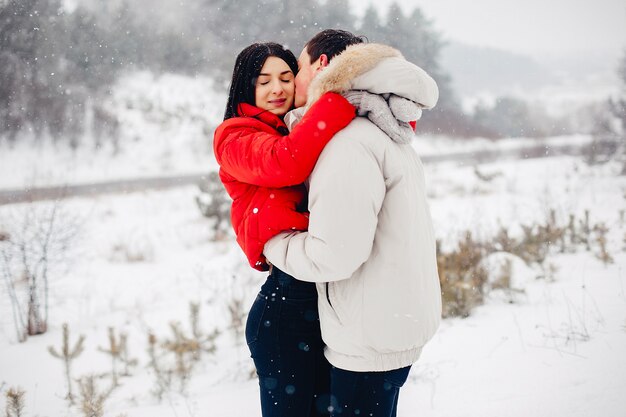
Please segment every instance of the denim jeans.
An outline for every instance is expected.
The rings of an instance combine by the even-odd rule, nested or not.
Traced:
[[[354,372],[332,367],[331,374],[332,417],[351,417],[355,416],[366,417],[396,417],[399,391],[407,379],[411,366],[384,372]]]
[[[330,395],[330,366],[323,354],[324,345],[321,338],[317,301],[317,292],[315,284],[299,281],[274,267],[260,291],[250,310],[246,325],[246,340],[259,377],[262,417],[320,417],[329,415]]]

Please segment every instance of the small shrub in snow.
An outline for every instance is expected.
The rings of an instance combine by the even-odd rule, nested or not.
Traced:
[[[503,251],[514,254],[525,260],[529,264],[535,264],[542,265],[551,252],[557,250],[562,253],[569,252],[576,252],[581,244],[587,252],[592,250],[593,242],[600,248],[597,257],[606,263],[610,263],[612,258],[607,249],[606,235],[609,229],[602,223],[591,225],[589,210],[585,210],[583,217],[578,219],[573,214],[569,216],[569,221],[567,225],[561,225],[557,220],[555,211],[552,210],[544,223],[521,224],[523,234],[521,238],[511,237],[508,230],[502,227],[488,248],[488,252]]]
[[[63,323],[63,335],[62,346],[58,352],[54,347],[50,346],[48,348],[49,353],[56,358],[63,360],[66,380],[68,392],[66,397],[73,405],[74,401],[74,398],[72,390],[72,384],[71,367],[73,360],[77,358],[82,353],[84,349],[83,345],[85,338],[82,334],[71,349],[70,347],[69,336],[69,327],[67,323]]]
[[[197,303],[190,303],[190,321],[192,334],[194,339],[200,347],[195,357],[196,360],[200,360],[202,352],[213,354],[217,350],[215,340],[220,334],[219,330],[215,329],[210,333],[205,333],[201,328],[199,320],[200,314],[200,305]]]
[[[529,278],[533,276],[533,273],[523,260],[513,254],[504,252],[497,252],[488,255],[481,261],[481,265],[488,271],[488,283],[486,291],[498,298],[502,299],[508,303],[513,303],[518,302],[525,293],[525,289]]]
[[[610,254],[607,249],[607,240],[606,236],[609,230],[604,223],[599,223],[594,226],[594,231],[596,235],[596,242],[600,250],[594,255],[606,265],[614,262],[613,258]]]
[[[23,411],[25,407],[25,399],[24,401],[25,392],[19,388],[12,387],[8,390],[6,394],[6,417],[24,417]]]
[[[487,280],[487,272],[481,264],[484,253],[484,246],[472,238],[471,233],[468,232],[455,250],[449,253],[442,253],[438,244],[437,257],[438,269],[442,292],[443,308],[443,317],[459,316],[464,317],[469,316],[471,309],[483,302],[484,286]]]
[[[200,190],[200,194],[196,196],[196,202],[202,215],[210,219],[213,223],[212,227],[213,231],[213,239],[219,240],[228,234],[230,227],[230,211],[231,201],[221,181],[217,172],[211,172],[199,186]]]
[[[590,243],[590,239],[591,229],[589,219],[590,214],[589,210],[585,210],[584,219],[579,220],[579,230],[572,229],[573,237],[573,241],[576,242],[584,243],[587,251],[591,250]]]
[[[104,404],[114,390],[115,385],[111,385],[106,391],[99,392],[96,382],[96,375],[89,375],[84,377],[83,377],[78,381],[80,389],[80,402],[79,407],[84,417],[102,417],[104,414]]]
[[[117,243],[114,244],[111,250],[110,260],[116,262],[131,263],[151,262],[154,258],[154,247],[147,235],[137,232],[120,238]]]
[[[108,354],[111,358],[112,367],[111,374],[112,382],[115,386],[119,385],[118,380],[120,374],[118,370],[118,364],[120,363],[124,366],[124,370],[121,375],[126,376],[130,376],[130,367],[137,365],[137,360],[129,357],[127,342],[127,333],[120,333],[118,338],[116,337],[114,328],[109,327],[108,331],[109,347],[105,349],[100,347],[99,350],[104,353]]]
[[[565,228],[557,225],[556,214],[554,210],[550,210],[549,215],[544,223],[535,223],[528,225],[522,224],[523,237],[519,240],[512,240],[511,246],[506,250],[524,259],[529,264],[535,263],[542,265],[552,248],[559,244],[561,252],[565,252],[566,247],[565,242]]]
[[[573,215],[569,215],[569,222],[566,226],[559,224],[555,211],[551,210],[545,221],[521,225],[522,235],[514,238],[506,227],[501,227],[492,240],[482,242],[475,240],[469,232],[454,251],[446,253],[441,252],[439,241],[437,247],[437,258],[442,294],[444,317],[456,316],[467,317],[473,308],[482,303],[486,292],[494,290],[502,291],[510,302],[514,302],[517,296],[524,293],[525,282],[513,282],[512,265],[506,260],[521,259],[528,266],[535,265],[541,268],[541,278],[552,280],[557,268],[545,260],[555,252],[575,252],[583,248],[590,252],[596,248],[595,256],[606,264],[613,262],[613,258],[607,248],[608,227],[603,223],[592,225],[590,221],[590,214],[587,209],[579,220]],[[504,263],[495,260],[494,256],[501,257],[507,254],[513,257],[505,259]]]
[[[173,337],[164,341],[161,346],[166,350],[174,354],[175,360],[174,375],[179,379],[179,391],[183,393],[191,376],[195,364],[197,364],[201,347],[200,343],[192,337],[187,336],[180,327],[180,323],[170,323],[170,327],[172,331]]]
[[[162,399],[163,395],[171,389],[173,371],[169,369],[164,369],[159,361],[158,339],[151,331],[148,335],[148,353],[150,358],[149,367],[152,371],[155,379],[155,387],[151,392],[160,400]]]
[[[242,340],[245,324],[245,320],[247,316],[247,312],[244,305],[244,300],[241,298],[235,297],[230,300],[228,304],[228,309],[230,321],[229,329],[233,331],[235,335],[235,339],[237,343],[240,343]]]
[[[500,272],[497,277],[492,284],[492,289],[506,289],[511,288],[512,265],[511,260],[507,259]]]
[[[502,172],[498,171],[490,173],[486,173],[481,171],[478,166],[477,164],[475,167],[474,165],[474,173],[478,179],[479,179],[484,182],[490,182],[494,179],[498,177],[503,175]]]
[[[184,392],[195,367],[200,362],[202,352],[214,354],[217,350],[215,341],[219,333],[218,329],[210,333],[205,333],[200,329],[199,320],[199,304],[190,303],[190,315],[191,335],[185,333],[178,322],[169,323],[173,337],[160,342],[153,333],[148,334],[150,362],[149,366],[154,374],[156,384],[152,392],[160,401],[164,394],[171,390],[174,376],[178,379],[180,393]]]

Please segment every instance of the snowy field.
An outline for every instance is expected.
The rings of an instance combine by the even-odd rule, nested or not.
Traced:
[[[453,248],[467,229],[480,238],[489,240],[503,224],[514,234],[521,232],[518,225],[545,220],[552,208],[561,224],[572,214],[580,216],[588,209],[592,223],[604,222],[609,228],[607,247],[615,262],[605,266],[595,255],[597,250],[550,255],[545,262],[551,273],[512,256],[515,293],[492,291],[483,305],[474,309],[470,317],[446,319],[414,368],[401,394],[398,417],[424,416],[429,417],[554,417],[622,417],[626,415],[626,219],[626,177],[618,175],[622,167],[612,163],[590,167],[576,157],[558,157],[484,164],[477,167],[449,163],[431,164],[426,167],[429,194],[436,232],[444,247]],[[107,328],[128,333],[129,354],[139,362],[104,403],[105,417],[176,416],[254,417],[260,415],[256,380],[250,377],[252,366],[246,346],[230,327],[228,306],[240,299],[246,312],[265,276],[250,269],[231,235],[214,242],[209,221],[201,215],[194,202],[195,186],[166,190],[65,200],[58,208],[68,227],[76,227],[77,234],[63,264],[51,272],[49,332],[17,344],[4,286],[0,303],[0,390],[19,385],[26,391],[25,416],[80,416],[77,407],[68,408],[62,362],[48,354],[48,346],[61,347],[62,323],[69,323],[71,344],[85,334],[85,351],[73,362],[72,375],[103,374],[111,370],[110,357],[97,349],[108,345]],[[148,366],[148,331],[161,339],[170,337],[169,322],[178,321],[189,332],[189,302],[200,303],[200,326],[205,333],[219,328],[215,354],[205,353],[192,371],[184,394],[179,394],[177,381],[159,402],[151,392],[155,386],[155,374]],[[27,211],[37,219],[52,203],[30,205],[0,206],[0,228],[10,233],[20,225]],[[419,138],[415,144],[417,150],[435,149],[434,138]],[[108,377],[98,379],[100,390],[109,384]],[[2,394],[0,410],[5,408]]]

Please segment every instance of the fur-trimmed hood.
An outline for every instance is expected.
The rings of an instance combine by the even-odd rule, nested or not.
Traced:
[[[439,95],[437,84],[425,71],[416,65],[407,61],[399,51],[387,45],[372,43],[351,45],[341,54],[333,58],[327,68],[314,78],[309,87],[308,94],[307,109],[327,91],[341,93],[351,90],[364,90],[376,94],[394,94],[408,99],[418,104],[425,109],[433,108],[437,102]]]

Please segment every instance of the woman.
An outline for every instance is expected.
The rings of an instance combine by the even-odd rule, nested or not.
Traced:
[[[263,271],[270,269],[270,273],[250,310],[246,327],[246,338],[259,378],[263,417],[299,417],[328,415],[330,366],[324,357],[317,308],[317,293],[315,284],[298,281],[276,268],[270,268],[262,254],[264,245],[272,236],[287,230],[306,230],[308,226],[306,189],[303,183],[311,172],[321,151],[332,137],[355,117],[355,108],[339,94],[327,93],[313,104],[290,134],[282,118],[293,107],[295,92],[294,78],[297,72],[297,60],[293,54],[277,43],[256,43],[242,50],[236,61],[224,121],[215,131],[214,152],[220,167],[220,178],[233,201],[231,216],[237,240],[253,268]]]

